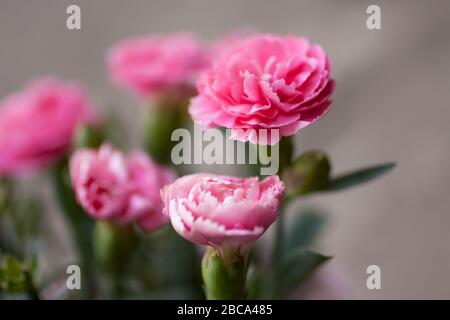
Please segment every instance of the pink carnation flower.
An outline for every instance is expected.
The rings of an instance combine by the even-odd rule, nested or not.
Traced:
[[[232,129],[232,138],[237,140],[263,144],[274,144],[283,136],[290,136],[323,116],[330,106],[334,83],[330,78],[330,62],[322,48],[317,45],[311,45],[306,39],[292,36],[283,37],[272,35],[256,35],[235,43],[215,61],[211,69],[202,74],[197,86],[199,94],[191,100],[190,113],[194,121],[200,123],[206,128],[219,126]],[[258,129],[279,129],[279,138],[269,136],[268,141],[263,141],[258,134]]]
[[[109,70],[113,81],[139,95],[146,97],[161,94],[182,94],[193,91],[199,74],[208,64],[208,59],[204,51],[203,45],[190,33],[176,33],[167,35],[158,35],[124,40],[113,47],[109,52],[107,57]]]
[[[144,231],[151,231],[165,224],[168,220],[162,213],[162,202],[159,195],[161,187],[175,180],[175,175],[173,171],[157,165],[145,154],[139,151],[132,152],[128,157],[108,145],[102,145],[99,150],[83,149],[76,151],[70,160],[70,172],[73,187],[78,201],[87,213],[96,219],[101,219],[121,224],[136,222]]]
[[[0,175],[6,175],[10,176],[19,175],[48,165],[62,155],[70,146],[74,132],[78,124],[85,122],[95,122],[92,104],[84,91],[78,84],[51,78],[45,78],[34,82],[21,91],[12,94],[0,101]]]
[[[195,174],[180,178],[163,189],[162,194],[164,205],[163,213],[170,217],[174,229],[183,237],[193,242],[204,245],[210,245],[220,249],[239,249],[243,246],[247,246],[251,244],[264,233],[267,228],[275,221],[279,213],[279,209],[284,193],[284,185],[277,176],[270,176],[260,182],[257,178],[239,178],[213,175],[209,174]]]

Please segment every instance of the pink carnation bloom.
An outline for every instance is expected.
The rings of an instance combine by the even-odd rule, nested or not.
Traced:
[[[95,121],[92,104],[83,90],[78,84],[51,78],[45,78],[34,82],[21,91],[12,94],[0,101],[0,175],[14,176],[38,169],[48,165],[62,155],[70,147],[73,135],[78,123]]]
[[[78,201],[85,211],[94,218],[106,220],[120,224],[135,222],[144,230],[149,232],[165,224],[168,220],[162,213],[162,202],[159,195],[161,187],[175,180],[175,175],[173,171],[157,165],[145,154],[139,151],[132,152],[128,157],[108,145],[102,145],[99,150],[83,149],[76,151],[70,160],[70,171],[72,183]]]
[[[141,96],[147,97],[162,94],[181,94],[192,92],[195,88],[195,83],[201,71],[208,66],[208,59],[204,51],[203,45],[190,33],[176,33],[167,35],[158,35],[124,40],[113,47],[108,53],[108,65],[111,77],[115,83]]]
[[[263,234],[268,227],[275,221],[279,213],[279,209],[284,193],[284,185],[277,176],[270,176],[260,182],[257,178],[239,178],[213,175],[209,174],[195,174],[180,178],[163,189],[162,194],[164,205],[163,213],[170,217],[174,229],[183,237],[193,242],[204,245],[210,245],[220,249],[239,249],[247,247]]]
[[[272,35],[256,35],[235,43],[215,61],[211,69],[203,72],[197,85],[199,94],[191,100],[190,113],[194,121],[208,128],[219,126],[232,129],[232,138],[237,140],[263,144],[275,144],[282,136],[290,136],[323,116],[332,104],[330,99],[334,86],[334,81],[330,79],[330,61],[321,47],[317,45],[311,45],[306,39],[292,36],[283,37]],[[268,141],[259,138],[258,129],[279,129],[279,135],[271,138],[270,131]]]

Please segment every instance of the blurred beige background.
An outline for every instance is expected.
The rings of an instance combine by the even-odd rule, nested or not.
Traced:
[[[99,105],[115,108],[128,123],[133,143],[137,143],[137,132],[131,124],[137,117],[138,106],[130,96],[110,84],[105,71],[104,52],[111,44],[125,37],[157,32],[192,30],[207,40],[241,26],[261,31],[305,35],[325,48],[333,61],[333,75],[337,82],[333,109],[326,117],[297,136],[298,147],[302,150],[316,148],[328,150],[334,164],[334,171],[338,173],[348,169],[393,160],[398,162],[398,168],[383,179],[339,194],[314,197],[306,201],[330,211],[330,222],[320,246],[323,251],[335,257],[329,266],[351,288],[349,297],[366,299],[395,298],[450,298],[450,147],[450,43],[448,34],[450,29],[450,2],[445,0],[417,1],[386,1],[214,0],[89,0],[7,0],[0,0],[0,97],[16,89],[29,79],[46,74],[54,74],[84,82]],[[46,225],[50,239],[46,243],[47,255],[61,265],[73,260],[64,232],[53,226],[61,224],[59,216],[51,213]],[[82,30],[70,31],[65,28],[66,8],[69,4],[79,4],[82,12]],[[366,9],[369,4],[378,4],[381,8],[382,30],[369,31],[366,27]],[[366,267],[372,264],[380,265],[382,272],[382,290],[366,289]]]

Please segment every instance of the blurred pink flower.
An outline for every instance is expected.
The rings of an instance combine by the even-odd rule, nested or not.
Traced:
[[[208,58],[204,47],[195,36],[189,33],[177,33],[166,35],[157,35],[140,38],[127,39],[119,43],[109,50],[107,58],[111,78],[119,85],[141,96],[145,97],[163,94],[172,95],[190,93],[195,89],[195,83],[199,74],[208,64]]]
[[[284,193],[284,185],[277,176],[271,176],[259,182],[258,178],[242,178],[219,176],[208,174],[195,174],[180,178],[163,189],[162,194],[164,205],[163,213],[170,217],[173,227],[181,236],[193,242],[204,245],[211,245],[219,249],[239,249],[250,245],[265,232],[268,227],[275,221],[279,213],[279,209]]]
[[[191,100],[190,113],[194,121],[200,123],[206,128],[219,126],[232,129],[232,138],[242,141],[250,141],[254,143],[275,144],[279,139],[269,137],[269,141],[260,141],[257,129],[280,129],[279,136],[289,136],[320,118],[329,108],[331,104],[330,98],[334,88],[334,81],[330,79],[330,62],[322,48],[317,45],[312,45],[304,38],[290,36],[284,37],[267,34],[251,36],[242,41],[232,42],[231,47],[214,62],[212,68],[202,73],[197,86],[199,94]]]
[[[76,151],[70,160],[70,171],[72,183],[77,199],[86,212],[94,218],[108,220],[114,223],[123,224],[135,222],[145,231],[149,232],[163,225],[168,220],[162,213],[162,202],[159,195],[161,187],[175,180],[175,175],[173,171],[157,165],[145,154],[139,151],[132,152],[128,157],[108,145],[102,145],[99,150],[83,149]]]
[[[160,194],[162,187],[173,182],[176,178],[175,172],[166,168],[162,167],[151,161],[147,155],[140,151],[135,151],[130,154],[127,159],[128,171],[128,175],[130,182],[133,187],[129,201],[129,206],[128,210],[132,213],[132,215],[137,217],[137,221],[141,228],[147,231],[150,231],[157,228],[168,221],[168,218],[162,214],[162,202]]]
[[[78,124],[85,122],[93,123],[96,119],[92,105],[85,92],[78,84],[53,78],[44,78],[30,84],[21,91],[12,94],[0,101],[0,175],[12,176],[27,173],[31,170],[35,170],[50,164],[63,154],[70,146],[73,134]]]

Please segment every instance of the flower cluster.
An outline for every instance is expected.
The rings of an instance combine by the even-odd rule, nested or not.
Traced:
[[[150,99],[158,107],[147,110],[153,119],[145,124],[144,131],[149,141],[144,148],[125,153],[113,147],[114,135],[104,121],[100,121],[88,96],[78,84],[54,78],[43,78],[0,101],[0,212],[13,201],[1,199],[11,194],[9,179],[26,172],[51,166],[58,196],[79,247],[80,258],[88,279],[94,279],[97,271],[92,269],[92,255],[105,266],[103,270],[119,296],[126,292],[122,281],[137,243],[144,236],[132,227],[135,223],[147,234],[169,223],[173,226],[151,236],[145,240],[163,239],[171,258],[178,258],[176,274],[165,274],[161,279],[183,279],[182,287],[188,286],[190,277],[197,281],[197,274],[177,275],[190,270],[181,265],[189,260],[200,265],[194,245],[207,246],[201,265],[205,295],[211,299],[246,298],[250,262],[257,266],[259,259],[251,260],[250,249],[272,224],[277,223],[272,254],[273,264],[269,269],[270,279],[256,279],[261,288],[269,290],[258,297],[283,297],[293,279],[302,279],[328,258],[319,254],[306,252],[304,246],[294,243],[286,245],[286,240],[303,238],[295,234],[284,235],[283,209],[290,200],[313,192],[337,190],[372,178],[390,169],[392,165],[371,168],[332,180],[330,176],[330,164],[326,155],[318,151],[307,152],[295,159],[292,139],[285,139],[319,119],[330,109],[335,82],[331,77],[330,59],[322,48],[302,37],[267,34],[232,34],[211,43],[204,43],[188,32],[128,39],[115,44],[108,52],[106,58],[111,80],[144,101]],[[171,135],[175,127],[188,127],[187,114],[205,128],[219,127],[231,129],[233,139],[256,144],[279,144],[281,176],[253,177],[244,178],[203,173],[183,175],[183,168],[170,168]],[[152,276],[143,281],[153,288],[165,281]],[[269,135],[266,141],[258,129],[276,129],[279,134]],[[151,261],[164,261],[164,273],[173,269],[165,266],[166,257],[157,257]],[[294,276],[280,274],[282,270],[292,270]],[[181,241],[176,233],[192,243]],[[156,248],[149,256],[162,251]]]

